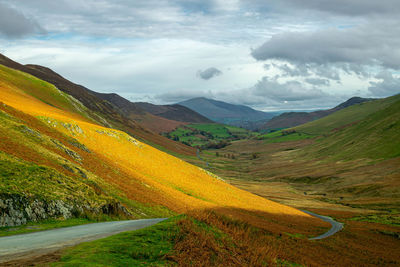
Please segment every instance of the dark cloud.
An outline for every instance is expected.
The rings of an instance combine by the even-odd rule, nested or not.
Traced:
[[[370,86],[368,89],[374,96],[379,97],[385,97],[396,94],[400,93],[400,78],[398,78],[394,77],[392,73],[388,71],[382,71],[375,76],[375,78],[380,80],[382,81],[376,82],[370,82]]]
[[[288,81],[280,84],[277,80],[271,79],[264,77],[251,89],[251,93],[257,96],[272,99],[278,101],[300,101],[312,99],[320,98],[327,95],[319,89],[311,88],[307,88],[301,83],[297,81]]]
[[[360,0],[294,0],[280,0],[278,6],[285,8],[306,9],[324,12],[329,13],[333,13],[342,15],[357,16],[373,15],[382,14],[386,15],[390,14],[394,15],[398,15],[400,11],[400,2],[397,0],[382,0],[378,1]]]
[[[281,64],[277,64],[273,63],[272,65],[276,68],[280,69],[283,73],[284,76],[288,76],[292,77],[297,76],[310,76],[311,74],[310,70],[309,72],[310,67],[305,64],[298,64],[295,66],[289,66],[289,65],[285,63]]]
[[[249,8],[265,13],[273,11],[283,13],[298,13],[303,12],[303,14],[311,15],[315,15],[315,13],[322,13],[319,15],[324,15],[328,14],[353,17],[356,16],[372,16],[376,15],[395,16],[397,17],[400,11],[400,2],[397,0],[383,0],[379,1],[367,0],[281,0],[277,1],[255,0],[250,1],[242,0],[241,3]]]
[[[0,2],[0,34],[5,36],[9,38],[16,38],[35,33],[43,33],[43,29],[39,25],[37,22],[32,19],[26,17],[21,13],[14,9]]]
[[[397,21],[369,23],[357,27],[346,29],[341,29],[333,28],[316,31],[302,32],[288,32],[274,35],[262,45],[251,52],[252,56],[258,60],[265,60],[274,59],[287,61],[296,64],[312,64],[321,65],[336,64],[340,68],[343,64],[366,65],[374,66],[378,65],[389,68],[400,69],[400,23]]]
[[[156,95],[154,98],[157,102],[166,103],[175,103],[187,100],[192,98],[201,97],[214,98],[214,96],[212,92],[208,91],[209,92],[199,91],[184,90],[181,90],[177,91],[169,92],[165,93]]]
[[[197,73],[197,76],[201,78],[201,79],[208,80],[216,76],[218,76],[222,74],[222,72],[218,69],[214,67],[211,67],[207,69],[202,71],[200,69]]]
[[[319,86],[328,86],[330,85],[330,81],[328,79],[314,78],[309,78],[305,79],[306,82],[312,85]]]

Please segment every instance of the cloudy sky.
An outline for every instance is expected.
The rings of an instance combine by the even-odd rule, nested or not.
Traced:
[[[51,68],[68,79],[99,92],[115,92],[133,101],[147,101],[155,103],[172,103],[199,96],[203,96],[234,103],[245,104],[261,110],[291,110],[312,109],[332,107],[352,96],[375,97],[386,97],[400,92],[400,1],[396,0],[227,0],[65,0],[0,0],[0,52],[19,62],[40,64]]]

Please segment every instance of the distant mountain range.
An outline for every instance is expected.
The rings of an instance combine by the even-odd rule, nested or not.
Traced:
[[[245,127],[250,123],[258,121],[269,120],[279,113],[273,112],[264,112],[253,109],[247,106],[241,105],[236,105],[224,102],[206,98],[202,97],[199,97],[180,102],[178,104],[186,107],[193,110],[209,119],[217,122],[240,127]]]
[[[347,107],[369,101],[374,100],[373,98],[352,97],[346,101],[335,107],[331,109],[325,110],[321,110],[310,112],[286,112],[274,117],[262,125],[259,125],[259,129],[266,131],[278,129],[289,128],[296,126],[315,120],[322,118]]]
[[[198,123],[209,123],[214,122],[209,119],[194,111],[184,106],[178,104],[170,105],[157,105],[145,102],[136,102],[135,105],[146,111],[150,113],[167,119],[181,122]]]

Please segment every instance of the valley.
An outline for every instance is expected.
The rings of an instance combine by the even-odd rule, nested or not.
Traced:
[[[295,127],[267,132],[257,132],[213,122],[193,111],[178,117],[182,106],[147,106],[145,110],[118,95],[101,95],[87,89],[80,90],[114,112],[105,111],[89,101],[81,101],[53,84],[20,70],[29,67],[16,64],[14,69],[0,64],[0,236],[6,236],[76,225],[108,221],[115,222],[135,219],[170,218],[160,223],[134,232],[127,232],[47,253],[4,261],[5,266],[39,264],[52,266],[85,265],[95,262],[100,266],[107,266],[113,262],[123,265],[138,265],[217,266],[223,264],[229,266],[369,266],[379,265],[396,266],[400,261],[398,254],[400,215],[400,162],[399,95],[350,105],[322,118]],[[329,231],[331,224],[306,212],[332,217],[338,224],[335,234],[320,240],[311,240]],[[158,134],[164,131],[167,138]]]
[[[147,266],[196,267],[400,267],[400,1],[388,0],[251,1],[91,0],[47,1],[0,0],[0,267],[143,267]]]

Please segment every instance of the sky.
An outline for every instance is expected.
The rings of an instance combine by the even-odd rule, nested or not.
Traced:
[[[66,78],[95,91],[107,93],[117,93],[133,102],[144,101],[160,104],[170,104],[196,97],[206,97],[238,104],[244,104],[263,111],[288,110],[306,110],[330,108],[354,96],[379,98],[400,93],[400,1],[394,0],[169,0],[0,0],[0,53],[24,64],[37,64],[49,67]]]

